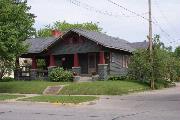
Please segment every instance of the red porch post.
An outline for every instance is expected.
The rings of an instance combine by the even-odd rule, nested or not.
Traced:
[[[104,51],[100,51],[99,54],[99,64],[105,64],[105,60]]]
[[[75,53],[74,56],[74,66],[72,67],[79,67],[79,64],[78,53]]]
[[[50,55],[49,57],[50,57],[49,63],[49,67],[56,66],[55,59],[54,55]]]
[[[32,69],[37,69],[37,62],[35,56],[33,56],[32,61]]]

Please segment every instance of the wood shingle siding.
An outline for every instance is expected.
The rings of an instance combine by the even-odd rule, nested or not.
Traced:
[[[88,40],[85,39],[83,43],[79,43],[73,44],[75,43],[69,43],[69,44],[59,41],[61,42],[57,44],[51,49],[51,53],[54,55],[67,54],[82,53],[95,52],[99,52],[99,48],[95,42]]]
[[[123,61],[123,56],[127,55],[126,54],[118,52],[112,52],[111,54],[110,69],[110,74],[113,75],[123,75],[127,74],[127,67],[123,67],[123,63],[126,61]]]

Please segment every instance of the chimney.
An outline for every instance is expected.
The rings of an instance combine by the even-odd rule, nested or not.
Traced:
[[[64,34],[60,31],[56,29],[54,30],[52,30],[52,36],[56,38],[57,38],[63,35]]]

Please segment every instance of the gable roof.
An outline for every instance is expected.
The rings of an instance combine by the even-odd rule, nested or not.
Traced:
[[[53,37],[43,38],[37,38],[27,39],[24,43],[29,45],[28,53],[38,53],[42,52],[53,44],[55,44],[57,40],[61,39],[62,38],[67,35],[71,32],[74,32],[87,38],[105,47],[128,52],[132,52],[136,49],[141,48],[147,48],[145,43],[143,42],[141,42],[131,43],[125,40],[118,38],[112,37],[102,33],[98,32],[91,31],[85,30],[74,28],[75,29],[71,29],[65,33],[64,34],[64,35],[58,38]]]
[[[95,42],[105,47],[109,48],[118,49],[116,50],[121,50],[125,51],[130,52],[134,51],[134,48],[131,47],[128,41],[121,39],[109,36],[100,32],[91,31],[79,29],[71,29],[71,30],[67,32],[67,33],[71,31],[75,32]]]

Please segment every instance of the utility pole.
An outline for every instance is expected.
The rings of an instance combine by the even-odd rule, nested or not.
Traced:
[[[153,50],[152,52],[153,48],[153,43],[152,38],[153,40],[152,35],[152,13],[151,4],[151,0],[148,0],[149,12],[149,37],[148,35],[149,43],[149,48],[150,60],[151,66],[153,62],[153,55],[152,57],[153,54]],[[152,90],[153,88],[154,90],[154,82],[153,71],[153,67],[152,69],[151,78],[150,82]]]

